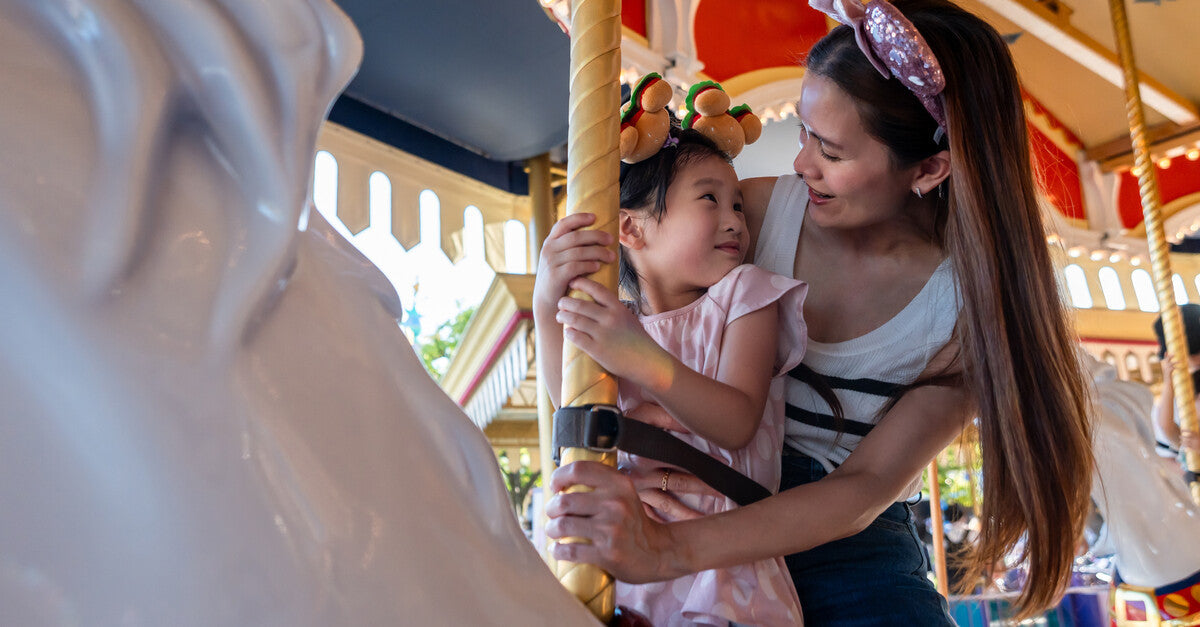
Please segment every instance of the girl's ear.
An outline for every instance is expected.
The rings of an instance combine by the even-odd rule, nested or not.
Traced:
[[[917,172],[911,187],[919,188],[924,196],[934,190],[950,175],[951,168],[949,150],[943,150],[921,161],[918,166]]]
[[[618,220],[619,240],[620,244],[631,250],[635,250],[640,249],[643,245],[643,238],[642,219],[633,212],[627,209],[619,208]]]

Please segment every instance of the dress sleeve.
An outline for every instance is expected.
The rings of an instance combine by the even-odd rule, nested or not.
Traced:
[[[771,272],[750,264],[745,264],[734,269],[722,281],[710,288],[709,294],[722,305],[727,313],[725,326],[745,315],[777,302],[779,315],[778,327],[779,333],[775,375],[785,373],[798,365],[803,358],[807,342],[807,329],[803,319],[802,307],[807,291],[807,283]]]

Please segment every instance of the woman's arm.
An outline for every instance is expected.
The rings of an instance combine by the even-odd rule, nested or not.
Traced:
[[[563,327],[556,320],[559,299],[566,295],[569,282],[574,278],[598,271],[603,263],[616,262],[616,253],[606,247],[612,243],[612,236],[606,232],[584,228],[595,222],[595,215],[590,213],[578,213],[566,217],[555,224],[544,243],[540,254],[533,297],[533,311],[536,331],[538,371],[554,406],[559,408],[562,380]]]
[[[564,297],[560,303],[559,321],[566,325],[566,337],[611,373],[640,385],[648,395],[690,431],[723,448],[740,449],[752,440],[761,420],[775,360],[779,306],[774,303],[738,318],[726,327],[716,381],[693,370],[658,345],[648,336],[638,320],[604,287],[589,279],[576,279],[570,285],[592,296],[593,302]]]
[[[703,518],[666,525],[657,524],[644,516],[632,480],[596,464],[576,463],[561,468],[552,475],[551,490],[556,493],[570,485],[583,484],[596,488],[592,493],[556,494],[548,504],[548,535],[555,539],[572,536],[592,539],[590,544],[559,544],[553,550],[557,559],[598,564],[621,580],[636,583],[669,579],[706,569],[717,568],[798,552],[858,533],[900,496],[905,488],[938,453],[960,433],[968,414],[968,402],[961,388],[927,386],[909,391],[848,457],[844,464],[824,479],[789,490],[749,506]]]

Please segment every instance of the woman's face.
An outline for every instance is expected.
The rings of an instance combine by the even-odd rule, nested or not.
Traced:
[[[885,145],[867,133],[854,100],[830,79],[816,74],[808,74],[804,80],[798,110],[800,121],[800,150],[794,161],[794,169],[808,184],[810,192],[808,214],[822,227],[852,229],[880,223],[898,215],[907,203],[917,166],[896,170],[891,160],[891,153]]]

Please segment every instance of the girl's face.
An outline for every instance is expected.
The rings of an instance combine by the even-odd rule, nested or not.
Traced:
[[[678,170],[666,194],[666,208],[659,222],[649,217],[641,219],[642,232],[641,245],[635,252],[635,262],[646,289],[652,286],[670,294],[676,294],[708,289],[743,261],[748,243],[748,236],[742,208],[742,197],[736,173],[731,165],[712,155],[690,163]]]
[[[903,209],[911,192],[911,185],[917,166],[906,169],[895,169],[889,149],[865,130],[856,103],[849,95],[827,77],[809,73],[804,80],[798,110],[800,121],[800,149],[794,161],[794,170],[808,183],[810,199],[807,212],[821,227],[851,229],[872,225],[895,216]]]

